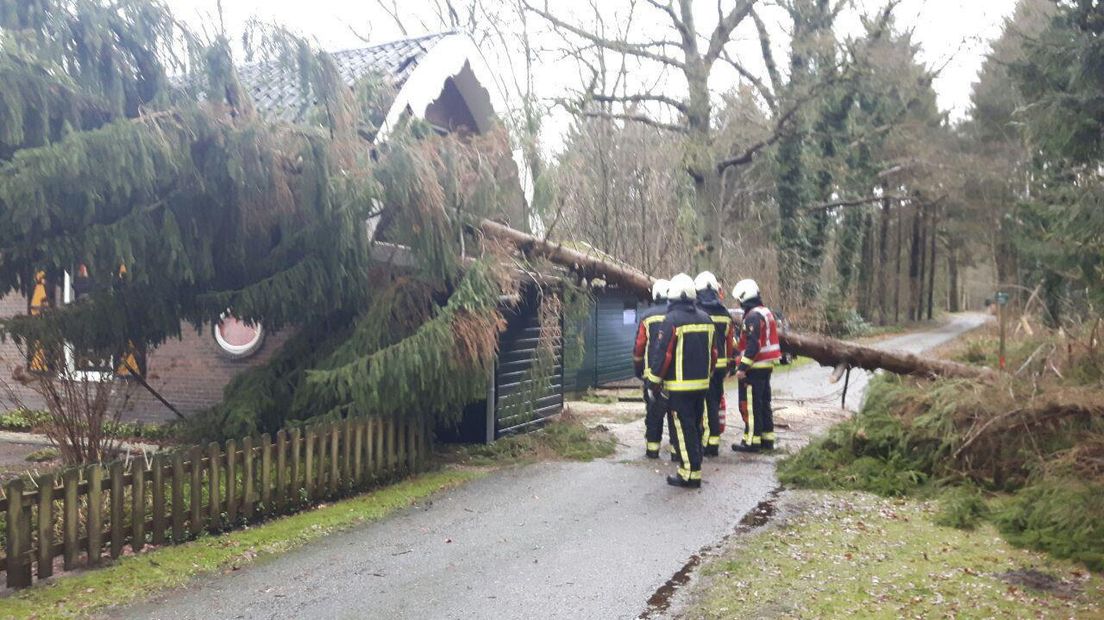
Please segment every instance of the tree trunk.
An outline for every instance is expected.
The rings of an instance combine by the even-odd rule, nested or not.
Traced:
[[[887,325],[889,318],[889,293],[888,289],[889,263],[889,231],[891,215],[890,200],[883,199],[879,216],[879,239],[878,246],[877,277],[879,313],[878,318],[879,325]]]
[[[952,239],[948,248],[948,310],[951,312],[961,312],[960,301],[958,263],[958,249]]]
[[[799,334],[787,331],[780,335],[781,346],[787,351],[813,359],[825,366],[837,367],[841,365],[872,370],[881,368],[898,374],[910,374],[935,377],[939,376],[987,379],[996,375],[990,369],[951,362],[899,352],[876,349],[820,336]],[[480,230],[489,237],[509,242],[525,255],[542,257],[587,277],[602,277],[609,283],[619,285],[643,298],[648,298],[653,279],[638,270],[576,251],[513,229],[498,223],[485,220],[480,223]]]
[[[860,253],[860,262],[858,272],[858,301],[857,306],[859,314],[868,322],[873,320],[873,283],[877,269],[877,265],[874,256],[874,234],[872,217],[868,211],[863,214],[862,230],[862,239]]]
[[[904,221],[903,208],[899,208],[897,222],[897,241],[895,255],[895,260],[896,264],[895,271],[894,296],[894,323],[899,323],[900,319],[900,290],[902,270],[902,264],[901,255],[903,247],[903,235]]]
[[[939,209],[937,207],[931,210],[930,242],[930,254],[927,299],[927,316],[928,320],[933,320],[933,314],[934,290],[936,268],[937,233],[939,220]]]
[[[909,266],[908,276],[909,277],[908,321],[916,321],[919,317],[921,268],[921,255],[923,246],[921,228],[921,211],[918,204],[913,210],[912,237],[910,245]]]

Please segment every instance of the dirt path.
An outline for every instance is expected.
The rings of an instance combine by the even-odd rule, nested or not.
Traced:
[[[642,459],[642,421],[625,422],[625,410],[639,405],[577,406],[578,412],[599,415],[623,443],[614,457],[589,463],[544,463],[507,470],[447,493],[385,521],[330,537],[317,544],[236,573],[209,578],[136,607],[114,611],[114,618],[298,618],[302,617],[475,618],[628,618],[665,615],[671,594],[689,577],[699,553],[737,531],[777,487],[773,457],[741,455],[727,450],[704,467],[704,489],[695,493],[663,484],[674,464]],[[842,416],[837,405],[810,407],[813,403],[830,403],[838,386],[827,385],[828,369],[804,367],[777,375],[779,402],[780,442],[797,445]],[[982,315],[961,315],[936,330],[889,339],[878,346],[918,351],[938,346],[983,322]],[[849,404],[857,404],[866,381],[853,375]],[[726,446],[738,433],[733,424],[726,434]]]

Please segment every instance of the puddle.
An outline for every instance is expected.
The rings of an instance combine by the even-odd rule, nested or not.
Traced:
[[[748,533],[767,524],[776,512],[775,503],[783,490],[781,486],[770,491],[767,497],[744,515],[733,532],[722,539],[719,543],[705,547],[690,557],[688,561],[648,599],[646,610],[638,616],[639,620],[654,618],[669,610],[673,598],[680,588],[688,583],[694,570],[701,564],[702,559],[718,549],[723,548],[732,537]]]

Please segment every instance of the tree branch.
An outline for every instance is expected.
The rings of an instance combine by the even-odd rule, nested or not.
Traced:
[[[814,205],[810,205],[802,208],[807,211],[816,211],[827,210],[835,208],[858,206],[882,201],[883,200],[904,200],[908,198],[908,195],[890,194],[884,194],[882,195],[850,200],[842,200]]]
[[[730,65],[743,77],[751,83],[763,98],[772,112],[777,113],[777,103],[774,94],[761,79],[756,76],[749,71],[742,65],[734,59],[725,51],[720,58]]]
[[[604,38],[589,32],[584,29],[559,19],[546,10],[534,6],[527,0],[524,2],[526,9],[543,18],[558,29],[567,31],[604,49],[615,52],[652,60],[682,69],[685,63],[673,58],[651,51],[648,44],[638,44]]]
[[[771,40],[765,24],[756,11],[752,10],[750,14],[756,27],[760,44],[761,52],[774,93],[781,93],[783,84],[771,47]]]
[[[711,36],[709,46],[705,56],[705,62],[710,65],[719,57],[730,40],[733,30],[751,13],[756,0],[740,0],[733,9],[720,19],[717,26]]]
[[[687,133],[687,128],[683,126],[669,123],[662,122],[642,114],[622,113],[614,113],[602,111],[583,110],[578,113],[586,117],[593,118],[601,118],[609,120],[618,120],[639,123],[675,133]]]
[[[685,114],[689,107],[684,103],[673,98],[664,95],[656,94],[610,95],[598,94],[594,94],[590,97],[595,101],[605,103],[630,103],[655,102],[665,104],[674,108]]]

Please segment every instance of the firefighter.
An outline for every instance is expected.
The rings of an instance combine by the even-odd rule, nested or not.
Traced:
[[[642,312],[639,320],[633,355],[636,376],[643,381],[643,394],[646,407],[645,428],[646,451],[645,456],[652,459],[658,458],[662,435],[664,418],[667,417],[669,407],[665,398],[652,387],[662,381],[652,371],[649,362],[649,346],[654,340],[654,336],[662,323],[667,310],[667,290],[669,282],[663,279],[657,279],[652,288],[653,305]]]
[[[746,378],[738,380],[737,388],[738,400],[738,410],[744,426],[744,435],[748,430],[748,423],[749,417],[748,410],[747,387]],[[736,308],[732,313],[735,332],[742,332],[744,310],[741,308]],[[737,374],[739,348],[737,345],[735,355],[729,366],[729,371],[731,377]]]
[[[774,449],[776,444],[771,406],[771,378],[774,367],[781,358],[778,324],[772,312],[762,302],[758,286],[754,280],[746,279],[738,282],[733,291],[733,296],[740,304],[744,311],[743,324],[739,343],[740,357],[737,369],[737,379],[745,380],[751,391],[751,404],[748,420],[748,427],[741,442],[732,445],[732,450],[744,452],[757,452]]]
[[[668,291],[669,307],[651,349],[650,365],[661,382],[653,390],[666,392],[674,417],[677,446],[681,459],[677,475],[666,478],[669,485],[700,489],[702,453],[701,438],[705,398],[716,361],[717,353],[713,338],[714,326],[710,317],[696,306],[696,290],[693,279],[684,273],[672,278]]]
[[[707,421],[703,438],[704,445],[703,454],[707,456],[718,456],[721,437],[721,428],[719,414],[720,404],[725,388],[725,379],[728,373],[729,363],[735,352],[735,334],[732,316],[722,302],[721,286],[713,273],[705,270],[695,278],[698,305],[711,318],[715,328],[714,342],[718,355],[715,369],[711,377],[709,389],[706,398],[706,407]]]

